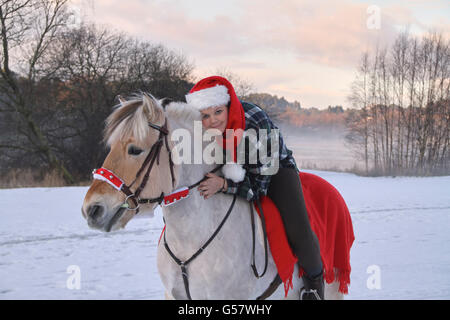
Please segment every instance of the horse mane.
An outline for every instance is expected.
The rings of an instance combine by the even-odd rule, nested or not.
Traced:
[[[133,95],[130,99],[122,101],[114,107],[114,110],[106,120],[106,126],[104,132],[104,138],[103,140],[108,146],[119,140],[125,140],[133,135],[137,142],[144,142],[148,136],[150,130],[148,124],[149,121],[162,126],[164,117],[162,108],[154,97],[148,94],[143,93]]]
[[[162,126],[164,119],[164,113],[171,120],[175,121],[181,126],[190,128],[194,120],[201,121],[201,114],[195,107],[183,102],[172,102],[163,107],[161,105],[161,101],[156,100],[151,94],[141,93],[133,95],[131,98],[121,101],[119,105],[114,106],[114,110],[106,120],[106,124],[103,141],[109,146],[119,140],[125,140],[129,137],[133,136],[138,143],[143,142],[146,140],[150,131],[148,124],[149,121]]]

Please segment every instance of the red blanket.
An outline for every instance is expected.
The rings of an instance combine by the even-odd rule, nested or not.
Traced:
[[[348,286],[350,282],[350,249],[354,240],[354,234],[350,214],[343,198],[333,186],[323,179],[315,175],[301,172],[300,176],[306,205],[311,225],[319,240],[324,271],[324,279],[328,283],[339,281],[339,291],[344,294],[348,293]],[[269,246],[280,276],[284,284],[286,296],[292,285],[292,278],[295,264],[297,259],[292,252],[287,241],[283,224],[277,208],[268,196],[261,198],[261,204],[264,211]],[[303,276],[303,270],[300,270],[299,276]],[[259,212],[255,202],[255,209]]]

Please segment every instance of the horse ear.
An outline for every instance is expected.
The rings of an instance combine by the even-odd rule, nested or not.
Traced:
[[[121,105],[122,107],[126,101],[121,95],[117,95],[117,99],[118,99]]]
[[[144,110],[143,108],[144,113],[149,120],[152,119],[156,119],[165,112],[164,111],[163,109],[155,98],[150,94],[143,92],[142,94],[142,98],[144,105]]]

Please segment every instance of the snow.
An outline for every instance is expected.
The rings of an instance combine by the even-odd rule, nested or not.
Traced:
[[[164,299],[164,290],[156,269],[156,247],[163,224],[160,208],[156,210],[155,218],[136,218],[130,222],[125,230],[107,234],[89,229],[81,214],[81,204],[88,187],[66,187],[58,188],[0,189],[0,299]],[[307,171],[323,177],[341,192],[351,212],[356,239],[351,252],[352,271],[348,299],[450,299],[450,293],[450,176],[422,178],[389,177],[375,178],[359,177],[351,174],[319,171]],[[68,279],[73,279],[72,266],[80,270],[80,288],[73,287]]]

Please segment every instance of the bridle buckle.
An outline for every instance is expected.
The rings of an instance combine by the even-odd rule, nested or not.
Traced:
[[[135,195],[136,194],[129,194],[125,199],[122,205],[121,204],[121,208],[126,208],[124,209],[135,211],[139,210],[140,206],[139,202],[136,200]],[[137,203],[137,206],[134,208],[131,207],[128,201],[130,198],[134,199],[134,202]]]

